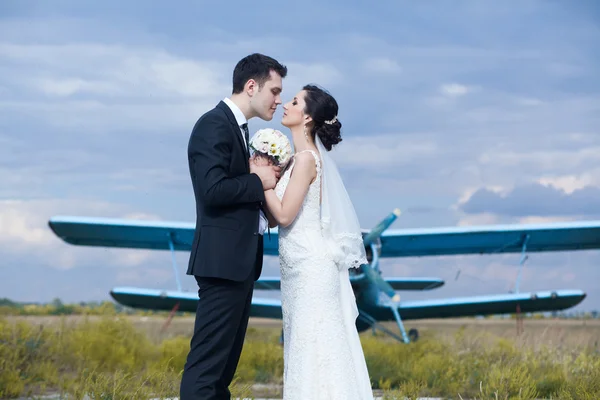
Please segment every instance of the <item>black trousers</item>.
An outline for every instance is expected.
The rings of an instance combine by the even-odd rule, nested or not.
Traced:
[[[206,278],[196,277],[199,289],[199,298],[193,336],[191,340],[190,349],[185,366],[180,387],[180,400],[230,400],[229,386],[234,376],[242,349],[249,318],[255,274],[251,273],[245,281],[239,282],[217,278]]]

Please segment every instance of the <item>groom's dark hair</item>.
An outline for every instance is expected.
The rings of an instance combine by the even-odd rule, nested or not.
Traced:
[[[287,67],[281,64],[276,60],[268,56],[259,53],[255,53],[245,57],[237,63],[233,73],[233,94],[242,93],[244,86],[249,79],[254,79],[259,85],[261,89],[265,82],[270,79],[270,71],[274,71],[282,77],[280,78],[285,78],[287,74]]]

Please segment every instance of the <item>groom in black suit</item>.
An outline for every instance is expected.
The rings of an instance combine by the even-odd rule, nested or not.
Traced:
[[[249,159],[247,120],[256,116],[269,122],[281,100],[282,80],[287,74],[287,68],[272,58],[261,54],[252,54],[239,61],[233,72],[233,94],[198,119],[192,131],[188,147],[188,162],[196,203],[196,228],[187,273],[194,276],[198,285],[199,298],[193,335],[180,386],[180,400],[214,400],[230,399],[229,386],[235,373],[241,352],[248,322],[254,282],[261,275],[263,255],[263,234],[268,224],[262,209],[264,202],[264,191],[275,187],[280,171],[277,167],[251,165]]]

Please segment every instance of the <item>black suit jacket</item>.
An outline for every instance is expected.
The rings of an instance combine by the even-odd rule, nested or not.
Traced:
[[[262,235],[258,234],[259,220],[259,210],[265,199],[261,179],[255,174],[250,174],[247,150],[240,129],[230,108],[222,100],[217,106],[199,118],[192,131],[188,146],[188,162],[196,203],[196,228],[190,256],[187,274],[203,277],[216,277],[239,281],[245,280],[254,272],[254,279],[258,279],[262,270],[263,250]]]

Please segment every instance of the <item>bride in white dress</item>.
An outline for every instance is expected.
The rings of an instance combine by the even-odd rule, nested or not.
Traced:
[[[372,400],[373,396],[366,364],[355,322],[358,315],[355,297],[350,284],[348,269],[367,262],[357,217],[336,167],[328,153],[334,145],[341,141],[340,131],[341,123],[337,120],[338,106],[334,98],[322,89],[308,84],[285,106],[282,124],[290,129],[296,154],[284,172],[276,188],[265,193],[268,209],[266,213],[271,227],[279,226],[279,252],[281,272],[281,291],[284,339],[284,400],[319,400]]]

